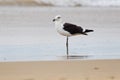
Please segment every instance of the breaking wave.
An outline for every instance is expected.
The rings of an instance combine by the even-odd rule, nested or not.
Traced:
[[[102,7],[107,6],[120,6],[120,0],[0,0],[0,5],[32,5],[47,6],[104,6]]]

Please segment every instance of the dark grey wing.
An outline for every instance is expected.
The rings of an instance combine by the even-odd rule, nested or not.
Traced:
[[[64,28],[62,28],[72,34],[83,33],[83,31],[82,27],[69,23],[64,23],[63,27],[64,25]]]

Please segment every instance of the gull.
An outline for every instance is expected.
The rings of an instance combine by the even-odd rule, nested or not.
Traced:
[[[77,35],[89,35],[87,33],[95,31],[93,30],[88,29],[82,30],[84,29],[80,26],[70,23],[64,22],[62,19],[61,15],[59,15],[55,16],[55,18],[53,19],[54,25],[55,23],[55,28],[58,33],[64,36],[66,36],[66,52],[67,56],[69,56],[68,43],[68,41],[69,37]]]

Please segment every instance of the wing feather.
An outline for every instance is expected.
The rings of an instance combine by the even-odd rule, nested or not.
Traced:
[[[84,33],[83,32],[83,28],[74,24],[69,23],[65,23],[63,26],[65,27],[63,29],[67,31],[72,34]]]

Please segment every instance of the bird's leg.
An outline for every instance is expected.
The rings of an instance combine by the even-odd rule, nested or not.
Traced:
[[[66,48],[67,58],[69,56],[68,47],[68,37],[67,35],[66,44]]]

